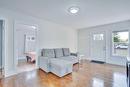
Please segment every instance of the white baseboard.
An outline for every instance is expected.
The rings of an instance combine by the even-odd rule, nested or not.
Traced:
[[[27,58],[26,57],[19,57],[18,60],[22,60]]]
[[[18,73],[14,70],[10,71],[7,71],[7,73],[5,73],[5,78],[8,77],[12,76],[17,74]]]

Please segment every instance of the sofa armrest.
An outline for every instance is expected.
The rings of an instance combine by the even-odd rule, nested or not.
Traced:
[[[75,56],[77,57],[78,55],[78,53],[70,53],[70,55]]]
[[[38,63],[39,68],[40,68],[46,72],[49,72],[50,70],[50,58],[46,57],[39,56]]]
[[[49,62],[49,58],[47,57],[39,56],[39,61],[42,61],[50,63]]]

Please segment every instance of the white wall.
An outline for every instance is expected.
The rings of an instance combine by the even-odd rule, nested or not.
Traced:
[[[37,37],[38,41],[37,42],[37,50],[42,49],[40,48],[45,48],[68,47],[72,50],[70,51],[76,52],[77,48],[77,31],[67,27],[44,20],[39,19],[34,17],[29,16],[22,13],[15,12],[7,10],[1,8],[0,11],[0,19],[4,19],[5,21],[5,46],[6,46],[5,50],[6,54],[5,55],[5,75],[8,76],[14,74],[16,70],[15,71],[16,65],[16,60],[14,50],[14,45],[15,47],[14,40],[14,30],[16,22],[19,22],[23,24],[38,26],[38,30]]]
[[[120,65],[125,65],[126,59],[126,58],[112,56],[111,52],[111,48],[112,44],[111,45],[112,39],[111,40],[112,31],[127,30],[129,30],[130,32],[130,21],[122,21],[124,22],[112,23],[114,24],[109,24],[98,26],[92,27],[90,28],[86,28],[78,30],[78,52],[83,55],[85,55],[85,58],[89,60],[91,60],[90,53],[90,36],[89,34],[93,31],[98,31],[102,30],[106,32],[106,62],[108,63]]]
[[[65,47],[69,47],[71,51],[72,52],[76,52],[77,46],[77,34],[76,30],[68,29],[65,27],[53,24],[49,25],[51,24],[49,22],[48,24],[39,26],[40,30],[41,29],[38,36],[39,40],[40,41],[38,45],[39,45],[39,48],[54,48]]]

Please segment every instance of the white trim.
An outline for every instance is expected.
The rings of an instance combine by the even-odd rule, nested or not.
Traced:
[[[12,70],[14,71],[10,71],[5,74],[5,78],[8,77],[13,76],[11,75],[16,75],[17,74],[16,71]]]

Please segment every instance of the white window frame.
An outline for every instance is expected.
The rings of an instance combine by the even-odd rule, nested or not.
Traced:
[[[129,54],[130,50],[130,31],[128,30],[115,30],[111,32],[111,55],[112,57],[116,57],[125,58],[130,56],[130,52]],[[129,36],[128,34],[128,53],[127,51],[128,55],[129,56],[121,56],[113,54],[113,46],[114,48],[113,43],[114,43],[113,40],[113,33],[115,32],[128,32]]]

